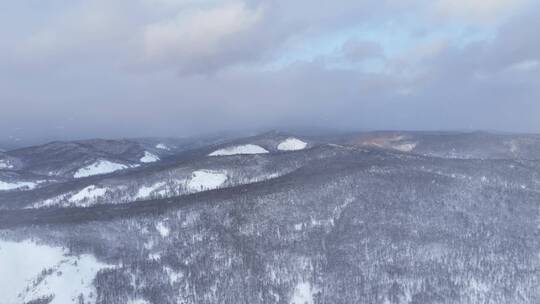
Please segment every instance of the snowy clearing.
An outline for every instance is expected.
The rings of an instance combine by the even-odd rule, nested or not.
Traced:
[[[89,200],[92,201],[100,197],[104,196],[107,190],[107,189],[103,188],[99,188],[94,185],[92,185],[83,189],[77,193],[70,197],[69,202],[74,203],[78,203],[85,200]]]
[[[171,149],[166,145],[162,143],[160,143],[156,145],[155,148],[163,150],[170,151]]]
[[[15,167],[8,161],[10,160],[0,160],[0,169],[12,169]]]
[[[164,195],[167,193],[166,189],[161,189],[166,186],[166,182],[158,182],[150,186],[143,186],[139,188],[138,192],[135,197],[135,199],[144,199],[149,198],[154,194],[160,195]]]
[[[228,179],[226,174],[222,172],[213,171],[205,170],[201,170],[193,172],[192,177],[189,181],[187,185],[188,189],[193,192],[208,190],[214,189],[218,188],[224,184]]]
[[[399,151],[404,152],[410,152],[414,150],[415,149],[417,144],[415,143],[404,143],[406,144],[394,145],[392,148]]]
[[[0,191],[17,190],[15,189],[22,190],[31,190],[35,188],[39,184],[36,182],[12,182],[14,183],[0,181]]]
[[[313,289],[310,283],[308,282],[301,282],[297,284],[297,285],[290,303],[293,304],[314,304],[314,300],[313,295],[318,291],[314,289]]]
[[[74,174],[74,178],[79,178],[97,175],[110,173],[128,168],[128,166],[121,164],[108,161],[104,160],[100,160],[88,166],[84,167],[80,169]]]
[[[260,146],[251,144],[246,144],[248,145],[245,145],[230,147],[222,149],[213,152],[208,156],[224,156],[252,154],[265,154],[270,152]]]
[[[307,143],[303,141],[296,138],[289,138],[282,142],[278,145],[277,149],[283,151],[296,151],[305,149],[307,147]]]
[[[128,304],[150,304],[150,303],[143,299],[133,299],[128,301]]]
[[[156,226],[157,231],[158,231],[163,238],[164,238],[168,237],[170,233],[170,229],[162,222],[159,222]]]
[[[140,162],[145,163],[150,163],[155,162],[160,160],[161,159],[157,156],[149,152],[145,151],[145,152],[144,156],[140,159]]]
[[[95,303],[95,289],[93,285],[93,280],[98,271],[109,266],[98,261],[92,255],[68,256],[62,248],[39,245],[31,241],[15,242],[0,240],[0,268],[3,272],[0,276],[0,294],[4,304],[20,304],[44,297],[55,296],[50,304],[58,304],[79,303],[78,298],[81,294],[86,303]]]

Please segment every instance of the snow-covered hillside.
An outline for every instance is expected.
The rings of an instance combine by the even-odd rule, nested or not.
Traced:
[[[166,144],[160,143],[156,145],[155,148],[168,151],[172,150],[170,148],[170,146],[169,148]]]
[[[169,193],[167,189],[167,182],[156,182],[149,186],[145,185],[141,186],[138,190],[137,194],[135,195],[134,199],[138,200],[143,199],[148,199],[154,196],[160,196],[164,197]]]
[[[265,149],[260,146],[251,144],[246,144],[248,145],[243,145],[230,147],[218,150],[215,151],[209,154],[209,156],[224,156],[239,155],[258,154],[262,154],[269,153],[269,151]]]
[[[24,182],[20,181],[16,182],[8,182],[0,181],[0,191],[5,191],[18,189],[19,190],[30,190],[35,188],[38,186],[39,182]]]
[[[82,299],[86,303],[96,303],[96,292],[93,282],[94,278],[99,270],[110,266],[96,260],[96,258],[90,255],[71,256],[62,248],[36,244],[35,242],[28,240],[22,242],[4,241],[0,240],[0,302],[4,304],[16,304],[27,303],[40,299],[51,299],[50,304],[79,304]]]
[[[126,165],[112,162],[105,160],[99,160],[89,165],[79,169],[74,175],[74,178],[79,178],[97,175],[111,173],[116,171],[125,169],[130,168]]]
[[[160,160],[160,158],[154,154],[151,153],[145,150],[144,155],[140,160],[140,162],[145,163],[150,163],[155,162]]]
[[[9,160],[5,159],[0,159],[0,169],[13,169],[14,167],[13,165]]]
[[[277,148],[278,150],[285,151],[296,151],[305,149],[307,147],[307,143],[299,139],[295,138],[289,138],[279,144]]]
[[[108,189],[102,188],[100,188],[93,185],[92,185],[85,188],[73,195],[69,198],[69,202],[76,204],[82,201],[89,200],[94,200],[96,199],[104,196],[107,190]]]
[[[215,189],[221,186],[227,181],[227,177],[226,172],[213,171],[207,170],[199,170],[194,172],[192,177],[188,183],[188,189],[191,191],[199,191]]]
[[[155,148],[156,143],[150,144],[143,141],[121,139],[115,140],[94,139],[90,140],[66,141],[58,141],[36,146],[27,147],[0,153],[0,162],[4,161],[3,167],[8,167],[12,170],[23,171],[27,173],[73,179],[75,174],[79,177],[85,177],[95,173],[102,174],[102,172],[109,173],[113,170],[117,170],[119,165],[130,167],[137,164],[156,161],[163,155],[170,155],[171,152]],[[106,170],[99,170],[112,164],[117,164],[115,168],[110,168]]]
[[[305,304],[331,303],[470,304],[523,304],[540,303],[539,279],[538,204],[540,197],[540,161],[533,157],[540,154],[540,136],[499,136],[401,132],[379,132],[360,134],[296,136],[274,132],[248,138],[217,141],[188,150],[174,149],[161,155],[156,144],[175,142],[156,139],[144,141],[144,150],[129,150],[128,156],[77,158],[77,166],[57,168],[48,161],[47,170],[57,170],[60,175],[49,177],[18,169],[35,167],[24,162],[13,170],[0,170],[0,180],[9,183],[45,180],[36,189],[0,191],[0,282],[0,304],[35,304],[76,304],[81,293],[85,303],[114,304],[196,303]],[[73,172],[97,160],[106,160],[129,167],[139,164],[145,150],[163,159],[158,163],[89,178],[73,179]],[[270,153],[250,155],[240,143],[249,143]],[[234,155],[229,157],[207,157],[222,146],[219,154]],[[14,242],[22,239],[39,241]]]

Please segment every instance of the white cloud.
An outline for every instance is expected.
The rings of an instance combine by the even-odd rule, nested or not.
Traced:
[[[528,59],[530,60],[526,60],[512,64],[510,67],[511,70],[525,72],[537,70],[540,66],[540,61],[535,59]]]
[[[48,16],[41,26],[32,28],[27,32],[21,34],[18,40],[13,43],[14,51],[17,58],[26,62],[34,62],[58,59],[63,60],[70,56],[78,58],[83,54],[89,57],[104,53],[110,56],[112,49],[117,48],[126,49],[126,36],[135,32],[133,28],[134,23],[119,3],[115,4],[107,1],[99,0],[100,1],[85,2],[72,5],[54,15]]]
[[[500,19],[500,17],[508,15],[523,7],[527,4],[531,2],[531,0],[438,0],[434,2],[433,7],[436,14],[440,16],[463,18],[476,23],[491,23]]]
[[[217,7],[186,12],[182,11],[175,18],[147,25],[144,30],[144,51],[145,59],[151,63],[168,63],[175,60],[177,64],[188,64],[205,58],[211,60],[216,56],[224,55],[237,51],[237,39],[242,35],[251,31],[263,17],[263,11],[259,8],[250,8],[239,2],[234,2]]]
[[[142,4],[148,7],[153,8],[157,8],[161,7],[166,8],[173,8],[184,7],[188,5],[199,4],[199,5],[203,3],[210,1],[208,0],[140,0]]]

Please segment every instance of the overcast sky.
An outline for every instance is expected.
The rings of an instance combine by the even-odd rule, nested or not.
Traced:
[[[251,130],[291,128],[374,129],[473,129],[540,132],[540,6],[536,0],[320,0],[26,0],[0,2],[0,136],[54,136],[63,138],[165,135],[180,136],[228,130]]]

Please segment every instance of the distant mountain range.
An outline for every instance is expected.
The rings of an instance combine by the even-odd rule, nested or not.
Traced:
[[[383,131],[358,133],[310,135],[270,132],[244,138],[134,139],[56,142],[0,152],[0,269],[8,269],[0,273],[0,303],[157,303],[512,303],[540,303],[540,135],[475,132],[415,132]],[[24,272],[10,266],[19,262]]]

